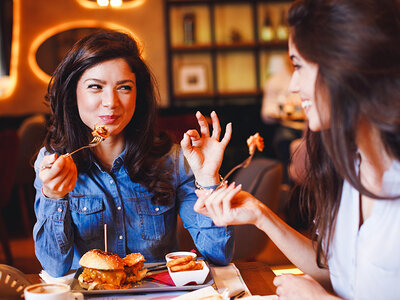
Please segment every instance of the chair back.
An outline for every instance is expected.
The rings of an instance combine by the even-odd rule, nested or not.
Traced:
[[[15,185],[18,195],[19,206],[22,219],[22,222],[24,229],[26,235],[31,235],[34,221],[35,220],[34,211],[34,204],[35,190],[33,186],[35,175],[33,164],[34,156],[39,150],[43,143],[46,133],[46,117],[42,114],[37,114],[25,119],[20,126],[18,130],[18,134],[21,146],[19,149],[17,159],[16,174]]]
[[[39,150],[43,143],[46,132],[46,120],[45,116],[41,114],[37,114],[27,118],[23,121],[18,130],[18,134],[21,146],[18,152],[17,169],[17,184],[28,184],[33,187],[33,183],[35,175],[33,168],[32,161],[34,155]]]
[[[14,183],[16,172],[17,155],[18,151],[18,146],[19,142],[17,132],[14,130],[2,130],[0,133],[0,207],[5,207],[8,203],[10,199]]]
[[[16,171],[16,165],[18,149],[18,136],[16,130],[2,130],[0,133],[0,209],[0,242],[6,257],[6,262],[12,265],[13,259],[10,247],[6,223],[3,217],[3,210],[9,203],[12,193]]]
[[[276,212],[278,207],[283,173],[283,168],[281,163],[276,161],[265,158],[254,158],[247,168],[239,169],[234,175],[232,180],[238,184],[242,184],[242,189],[250,193],[271,209],[272,211]],[[267,235],[253,225],[239,225],[234,227],[235,233],[235,240],[234,259],[253,261],[264,251],[269,239]]]

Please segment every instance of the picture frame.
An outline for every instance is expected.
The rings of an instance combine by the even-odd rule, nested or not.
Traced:
[[[193,64],[189,65],[183,65],[179,68],[178,72],[179,84],[179,91],[182,93],[198,93],[207,91],[207,73],[206,66],[202,64]]]

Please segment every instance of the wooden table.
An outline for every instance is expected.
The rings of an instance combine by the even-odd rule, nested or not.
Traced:
[[[239,270],[244,281],[250,291],[254,295],[271,295],[275,294],[276,287],[273,283],[273,279],[275,278],[275,274],[272,271],[267,263],[261,262],[236,262],[234,263]]]
[[[275,287],[272,282],[275,276],[270,268],[267,263],[261,262],[235,262],[236,267],[238,268],[245,283],[253,295],[270,295],[275,294]],[[34,283],[40,283],[41,279],[38,274],[28,274],[29,279]]]

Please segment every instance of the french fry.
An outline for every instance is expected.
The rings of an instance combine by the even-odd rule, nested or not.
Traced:
[[[181,265],[177,265],[169,268],[173,272],[187,271],[200,270],[204,267],[203,266],[201,262],[191,261],[189,263]]]
[[[171,267],[179,265],[183,265],[188,263],[193,260],[194,257],[190,255],[187,255],[187,256],[174,259],[166,263],[166,266],[171,268]]]

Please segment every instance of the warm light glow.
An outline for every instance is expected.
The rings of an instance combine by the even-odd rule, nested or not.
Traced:
[[[118,9],[128,9],[137,7],[143,4],[146,0],[137,0],[126,2],[125,2],[121,0],[111,0],[111,8]],[[80,5],[86,8],[91,9],[109,9],[108,3],[106,6],[102,6],[98,5],[95,1],[83,0],[76,0]],[[114,6],[112,3],[115,2],[123,2],[118,6]]]
[[[10,69],[10,75],[7,80],[8,82],[8,86],[3,92],[0,96],[0,101],[11,96],[15,90],[17,82],[17,75],[19,60],[20,38],[20,0],[13,0],[13,24],[12,41],[11,46]]]
[[[273,272],[276,276],[279,276],[283,274],[289,274],[300,275],[304,274],[301,270],[295,267],[283,267],[281,268],[271,268]]]
[[[113,7],[117,7],[122,6],[122,0],[110,0],[110,5]]]
[[[57,26],[51,28],[43,32],[36,37],[32,43],[28,55],[28,59],[29,65],[36,76],[45,83],[48,84],[51,76],[46,73],[38,66],[36,58],[36,53],[41,44],[45,41],[52,36],[56,34],[70,29],[79,28],[91,27],[96,28],[107,28],[124,32],[130,34],[138,43],[141,50],[142,46],[139,39],[127,28],[117,24],[109,22],[103,22],[92,20],[79,20],[73,22],[67,23],[63,23]]]
[[[97,4],[100,6],[104,7],[108,6],[109,2],[108,0],[97,0]]]

